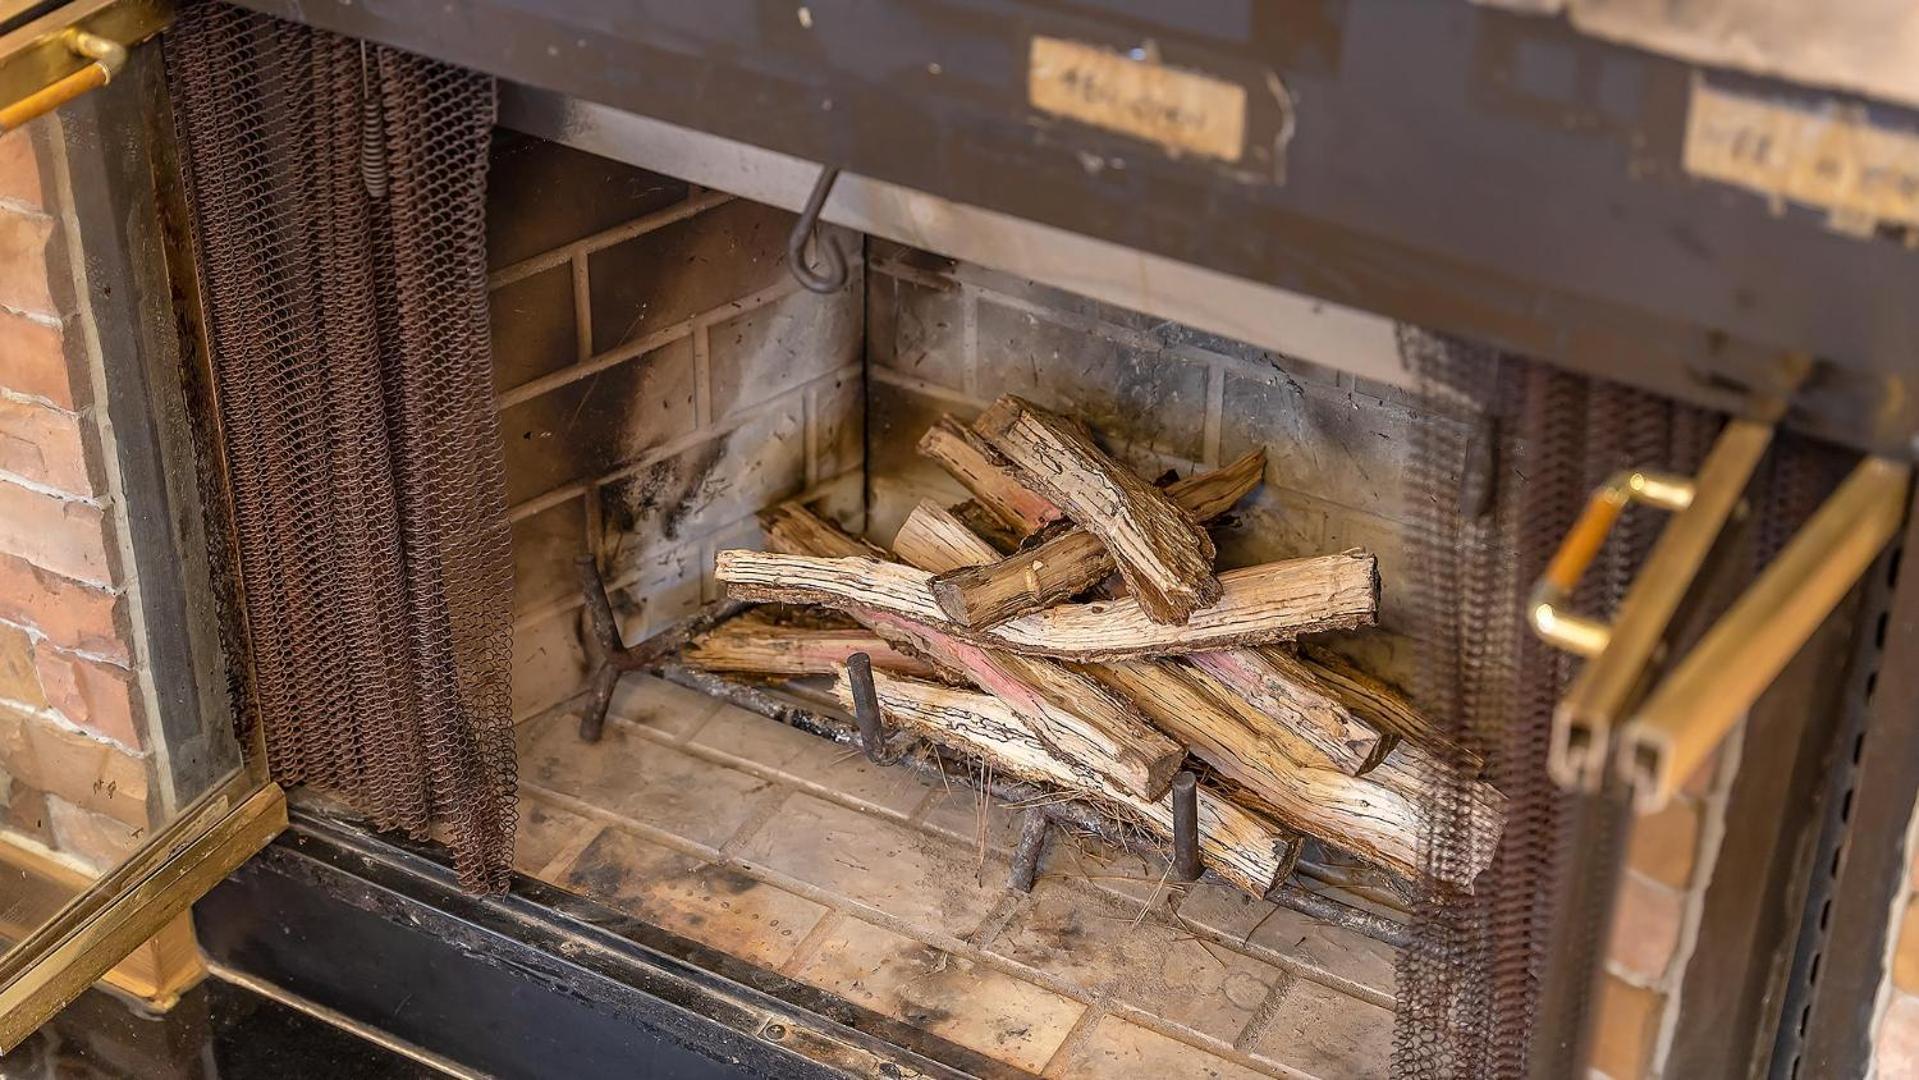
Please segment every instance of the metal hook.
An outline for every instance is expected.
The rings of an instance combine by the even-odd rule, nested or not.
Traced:
[[[828,294],[836,292],[845,286],[849,278],[846,253],[835,243],[823,238],[817,244],[825,272],[817,272],[807,264],[805,251],[808,241],[814,235],[821,212],[840,171],[835,165],[823,168],[803,210],[789,237],[787,248],[789,269],[802,286],[815,293]]]

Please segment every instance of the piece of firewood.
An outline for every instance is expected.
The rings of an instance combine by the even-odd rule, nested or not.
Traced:
[[[702,670],[788,677],[836,674],[853,653],[866,652],[875,668],[921,678],[935,677],[936,669],[924,661],[899,651],[875,633],[865,629],[816,629],[782,626],[764,619],[735,618],[694,639],[680,655],[684,663]]]
[[[930,501],[921,501],[903,523],[893,541],[893,552],[906,563],[935,573],[959,567],[972,567],[997,560],[1000,554],[955,514]]]
[[[1301,763],[1327,766],[1355,775],[1371,770],[1391,746],[1382,746],[1382,735],[1311,672],[1303,662],[1277,648],[1250,648],[1191,654],[1186,661],[1202,669],[1265,715],[1285,718],[1291,731],[1311,749],[1292,756]]]
[[[1320,647],[1302,646],[1295,660],[1304,676],[1316,680],[1318,685],[1344,702],[1358,715],[1380,731],[1431,749],[1442,759],[1457,762],[1465,769],[1476,775],[1483,771],[1484,760],[1441,731],[1395,688],[1365,672],[1341,655]],[[1274,648],[1272,654],[1284,654],[1284,649]]]
[[[769,550],[826,557],[860,557],[886,559],[886,552],[874,544],[852,535],[798,502],[786,502],[759,514],[758,519]]]
[[[1060,508],[1023,482],[1002,456],[975,432],[951,416],[943,416],[924,434],[917,447],[920,454],[941,465],[965,487],[980,505],[991,512],[1022,539],[1064,517]]]
[[[1419,878],[1431,867],[1449,884],[1465,888],[1491,860],[1502,819],[1503,801],[1487,786],[1479,785],[1469,793],[1465,830],[1470,839],[1457,864],[1429,858],[1424,846],[1434,833],[1430,814],[1451,812],[1454,806],[1441,776],[1419,764],[1395,763],[1391,754],[1373,775],[1358,778],[1336,769],[1301,763],[1313,750],[1286,725],[1262,713],[1196,668],[1173,661],[1138,660],[1104,664],[1095,669],[1100,679],[1127,695],[1161,726],[1191,745],[1197,756],[1259,797],[1283,824],[1341,847],[1407,878]]]
[[[1207,532],[1161,491],[1106,454],[1082,426],[1009,394],[1002,397],[975,421],[974,428],[1020,470],[1020,475],[1075,522],[1102,541],[1147,615],[1157,623],[1184,624],[1196,610],[1212,605],[1220,599],[1221,585],[1213,573],[1216,550]]]
[[[1378,581],[1375,557],[1361,550],[1278,562],[1222,573],[1222,598],[1180,627],[1149,619],[1135,598],[1054,606],[977,631],[951,621],[932,597],[929,572],[871,558],[824,559],[734,549],[717,553],[715,575],[737,599],[817,604],[844,609],[863,608],[886,611],[986,645],[1032,655],[1079,661],[1207,651],[1292,640],[1301,634],[1371,625],[1377,613]]]
[[[878,606],[847,605],[844,609],[863,625],[911,651],[924,655],[960,681],[970,681],[1005,699],[1061,754],[1088,763],[1119,789],[1146,799],[1163,795],[1184,756],[1184,749],[1149,723],[1138,711],[1094,680],[1055,661],[1021,655],[960,640],[934,627],[912,622]],[[769,543],[816,551],[844,551],[860,542],[815,515],[800,528],[767,529]],[[895,562],[863,562],[909,570]]]
[[[1092,588],[1116,569],[1114,561],[1102,540],[1081,526],[993,563],[948,571],[933,580],[933,593],[944,612],[964,626],[980,628],[1063,601]],[[1266,467],[1264,449],[1251,451],[1221,469],[1175,481],[1166,487],[1166,494],[1197,521],[1204,523],[1220,516],[1258,485]]]
[[[1173,828],[1170,796],[1150,801],[1114,792],[1093,769],[1058,755],[1013,708],[993,696],[875,673],[874,682],[882,713],[890,721],[944,746],[982,758],[995,770],[1015,778],[1052,785],[1123,810],[1128,817],[1168,841]],[[1227,881],[1257,897],[1274,887],[1288,872],[1298,840],[1280,827],[1203,786],[1199,792],[1199,832],[1202,861]],[[843,703],[851,705],[851,688],[843,676],[835,685]]]
[[[990,693],[1018,713],[1061,758],[1084,763],[1105,777],[1111,786],[1134,797],[1153,799],[1165,794],[1185,755],[1185,748],[1157,728],[1136,707],[1088,675],[1058,661],[985,648],[888,613],[874,611],[859,615],[880,635],[901,648],[926,656],[939,668]]]

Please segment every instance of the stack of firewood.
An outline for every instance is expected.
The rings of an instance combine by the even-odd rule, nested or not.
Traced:
[[[716,573],[733,598],[840,612],[841,619],[798,620],[753,609],[694,640],[682,659],[704,670],[757,677],[834,676],[840,701],[855,704],[844,664],[856,652],[871,657],[874,693],[887,724],[981,761],[997,773],[1057,789],[1164,839],[1173,835],[1172,779],[1184,767],[1198,771],[1199,858],[1222,878],[1260,896],[1280,884],[1305,834],[1400,876],[1465,888],[1492,857],[1504,800],[1484,782],[1457,780],[1462,758],[1402,696],[1333,654],[1299,644],[1300,635],[1370,625],[1379,602],[1376,560],[1360,549],[1219,572],[1206,528],[1259,485],[1266,462],[1258,451],[1209,473],[1151,484],[1108,456],[1080,423],[1007,396],[970,425],[944,418],[925,435],[919,450],[948,470],[974,497],[950,509],[923,501],[903,524],[890,553],[791,503],[762,517],[769,550],[719,552]],[[1448,835],[1448,859],[1428,857],[1435,835]]]

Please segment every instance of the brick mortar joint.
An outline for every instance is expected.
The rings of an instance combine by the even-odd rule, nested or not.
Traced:
[[[0,708],[4,708],[27,718],[40,721],[67,735],[78,737],[105,747],[133,760],[144,762],[152,758],[152,752],[128,747],[118,741],[83,727],[54,708],[35,706],[5,698],[0,698]]]
[[[37,626],[0,616],[0,626],[20,631],[38,648],[43,647],[66,658],[83,660],[96,665],[111,668],[124,674],[133,673],[130,664],[117,658],[81,649],[66,646],[53,639]]]
[[[73,493],[30,479],[0,468],[0,482],[26,491],[65,503],[82,505],[95,509],[105,511],[117,501],[111,496],[92,496]]]

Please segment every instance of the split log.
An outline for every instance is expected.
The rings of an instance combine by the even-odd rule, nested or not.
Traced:
[[[935,677],[935,669],[926,662],[897,650],[877,634],[865,629],[815,629],[784,626],[762,619],[740,618],[730,621],[695,639],[681,654],[687,665],[709,671],[790,677],[837,674],[852,654],[866,652],[875,668],[922,678]]]
[[[1326,766],[1357,776],[1374,768],[1391,748],[1394,740],[1383,740],[1380,731],[1364,720],[1299,660],[1277,648],[1241,649],[1192,654],[1187,661],[1203,670],[1258,711],[1283,723],[1305,745],[1291,756],[1299,763]]]
[[[1153,727],[1142,714],[1094,680],[1055,661],[1029,657],[964,641],[942,632],[940,628],[903,619],[882,605],[840,605],[860,623],[905,649],[926,656],[962,681],[971,681],[1009,702],[1060,753],[1090,764],[1120,790],[1148,799],[1162,796],[1184,756],[1184,748]],[[797,527],[767,530],[769,543],[807,547],[823,551],[842,551],[861,542],[800,508],[786,513],[787,522],[799,522]],[[861,559],[852,560],[901,571],[918,572],[897,563]]]
[[[1116,569],[1105,543],[1084,528],[1077,527],[1051,539],[987,565],[964,568],[943,573],[933,581],[934,596],[946,614],[966,627],[981,628],[1067,600],[1095,586]],[[1195,520],[1204,523],[1220,516],[1257,486],[1265,472],[1264,450],[1254,450],[1219,470],[1171,482],[1165,493]]]
[[[999,553],[953,513],[929,501],[921,501],[903,523],[893,541],[894,554],[910,565],[936,573],[957,568],[974,567],[999,560]]]
[[[1173,815],[1169,796],[1152,801],[1116,794],[1083,764],[1058,757],[1018,713],[996,697],[875,673],[874,681],[882,712],[890,721],[944,746],[980,757],[998,771],[1020,779],[1057,786],[1116,808],[1163,839],[1170,840]],[[1282,881],[1296,855],[1297,839],[1271,822],[1204,787],[1199,791],[1199,830],[1202,861],[1224,879],[1258,897]],[[835,685],[842,701],[851,706],[851,688],[843,676]]]
[[[1283,724],[1261,713],[1199,669],[1167,661],[1141,660],[1107,664],[1095,669],[1099,678],[1127,695],[1157,723],[1191,745],[1197,756],[1252,793],[1283,824],[1348,850],[1405,877],[1419,878],[1428,870],[1425,845],[1434,832],[1431,814],[1452,812],[1453,804],[1440,776],[1411,766],[1383,763],[1373,776],[1355,777],[1336,769],[1300,763],[1313,749]],[[1445,863],[1437,868],[1450,884],[1465,888],[1490,861],[1502,821],[1503,801],[1488,787],[1474,793],[1466,833],[1472,840],[1458,865]]]
[[[1026,485],[1002,456],[978,434],[950,416],[944,416],[927,431],[918,444],[918,453],[940,464],[972,494],[977,501],[1023,538],[1064,517],[1059,507]]]
[[[1378,582],[1375,557],[1361,550],[1274,563],[1224,572],[1220,602],[1200,611],[1184,626],[1170,626],[1147,617],[1135,598],[1054,606],[978,631],[950,621],[931,595],[931,574],[915,568],[868,558],[823,559],[730,549],[717,554],[716,577],[734,598],[886,611],[977,643],[1030,655],[1084,661],[1209,651],[1290,640],[1302,634],[1370,625],[1377,614]]]
[[[1268,651],[1285,669],[1298,671],[1301,678],[1313,680],[1319,688],[1343,701],[1352,711],[1378,730],[1432,750],[1444,760],[1455,762],[1463,769],[1475,775],[1482,773],[1485,763],[1479,755],[1461,746],[1423,715],[1397,690],[1357,667],[1344,657],[1325,648],[1302,647],[1297,657],[1288,656],[1280,647]]]
[[[874,544],[852,535],[798,502],[787,502],[759,514],[759,520],[769,551],[833,558],[848,557],[887,559],[886,552]]]
[[[1217,552],[1206,531],[1161,491],[1107,455],[1080,424],[1007,394],[978,418],[973,427],[1020,470],[1021,476],[1076,523],[1101,540],[1147,615],[1155,622],[1184,625],[1197,610],[1214,605],[1221,597],[1221,584],[1212,572]]]

